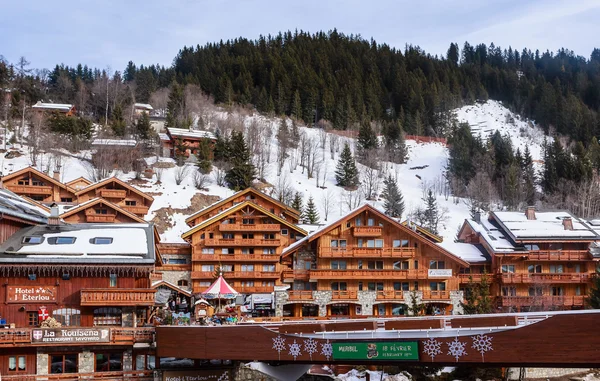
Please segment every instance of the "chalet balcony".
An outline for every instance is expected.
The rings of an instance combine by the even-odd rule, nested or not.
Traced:
[[[52,195],[53,191],[51,186],[44,186],[24,185],[18,185],[14,186],[7,187],[13,192],[19,194],[25,194],[44,195],[48,195],[46,196]]]
[[[110,344],[127,345],[131,345],[135,343],[152,343],[154,340],[154,328],[136,328],[114,327],[88,327],[91,328],[106,328],[110,330]],[[41,344],[32,342],[32,332],[34,328],[15,328],[11,329],[4,329],[0,330],[0,347],[21,346],[27,345],[38,346]],[[80,328],[89,328],[87,327],[62,327],[61,330],[76,330]],[[90,343],[90,345],[99,345],[96,343]],[[80,341],[77,345],[83,345]],[[56,344],[60,346],[65,344]]]
[[[404,293],[403,291],[395,290],[386,290],[382,291],[377,291],[376,299],[379,300],[391,300],[398,301],[396,300],[403,301],[404,299]]]
[[[417,249],[410,247],[384,248],[358,247],[356,248],[333,248],[320,250],[320,257],[341,258],[347,257],[362,258],[410,258],[414,257]]]
[[[379,237],[383,234],[382,233],[383,228],[379,226],[375,227],[376,226],[358,226],[353,228],[353,233],[354,237]]]
[[[336,291],[332,291],[332,300],[356,300],[357,298],[357,291],[355,290],[338,290]]]
[[[500,302],[503,307],[538,307],[543,310],[549,307],[579,307],[584,306],[584,296],[504,296],[500,298]]]
[[[313,299],[313,291],[297,290],[293,290],[288,292],[289,297],[288,300],[291,301],[312,301]]]
[[[115,198],[122,199],[126,197],[127,195],[127,191],[125,190],[109,189],[99,189],[97,190],[96,191],[96,195],[103,198]]]
[[[279,262],[279,255],[271,254],[194,254],[193,257],[193,261],[201,261],[208,262],[212,261],[219,262]]]
[[[525,284],[552,283],[587,283],[590,279],[590,275],[586,273],[530,273],[522,274],[502,273],[500,276],[503,283],[512,284],[510,283]]]
[[[280,279],[280,273],[276,271],[272,272],[250,271],[224,271],[223,276],[226,280],[235,279]],[[200,280],[215,280],[215,271],[194,271],[190,274],[192,279]]]
[[[140,215],[145,215],[148,213],[149,207],[140,205],[132,206],[124,205],[126,206],[122,206],[123,209],[133,214]]]
[[[116,216],[116,214],[96,214],[92,209],[90,212],[86,212],[86,222],[91,223],[114,223]]]
[[[120,380],[145,381],[152,381],[155,379],[154,375],[155,371],[151,370],[131,370],[127,371],[112,371],[104,372],[82,373],[73,373],[44,375],[26,374],[12,375],[3,375],[2,378],[5,381],[56,381],[95,380],[113,381]]]
[[[295,269],[297,270],[283,270],[282,273],[284,282],[293,282],[294,280],[305,281],[309,281],[310,277],[310,272],[307,270]]]
[[[280,246],[281,242],[280,239],[204,239],[204,246],[227,246],[231,247],[236,246],[240,246],[249,247],[254,246],[271,247],[275,247]]]
[[[359,279],[363,280],[368,279],[405,279],[410,280],[425,279],[429,279],[428,276],[427,271],[403,270],[366,270],[349,269],[345,270],[310,270],[310,279]]]
[[[223,232],[236,232],[240,231],[242,232],[246,231],[251,232],[276,232],[280,230],[280,224],[219,224],[219,230]]]
[[[450,298],[450,291],[444,291],[428,290],[424,290],[423,292],[422,290],[423,296],[423,300],[449,300]]]
[[[253,286],[255,287],[249,286],[245,287],[239,286],[234,286],[235,290],[241,293],[270,293],[274,291],[274,287],[272,286]]]
[[[155,289],[134,289],[112,288],[98,288],[96,289],[83,289],[80,291],[81,303],[82,306],[153,306],[155,302]]]
[[[534,261],[576,261],[587,260],[592,259],[588,250],[540,250],[538,251],[530,251],[527,255],[527,260]]]
[[[469,283],[471,279],[476,283],[481,282],[484,274],[478,273],[480,274],[458,274],[460,282],[461,283]],[[492,282],[492,275],[488,274],[487,273],[488,282]]]
[[[191,274],[191,279],[208,280],[212,280],[216,279],[214,271],[192,271]]]

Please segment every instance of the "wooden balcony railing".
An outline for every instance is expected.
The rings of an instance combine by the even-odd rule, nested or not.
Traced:
[[[21,374],[17,375],[3,375],[2,379],[6,381],[69,381],[92,380],[100,380],[111,381],[124,380],[147,381],[154,381],[154,371],[150,370],[131,370],[129,371],[116,371],[104,372],[82,373],[67,373],[63,374],[35,375],[31,374],[25,375]]]
[[[320,250],[320,257],[332,257],[336,258],[343,257],[370,258],[410,258],[414,257],[416,253],[416,249],[411,247],[383,248],[378,248],[361,247],[357,248],[331,248]]]
[[[368,226],[358,226],[353,228],[353,235],[356,237],[378,237],[382,235],[382,227]]]
[[[585,273],[528,273],[524,274],[502,273],[501,276],[502,283],[527,283],[531,284],[542,283],[587,283],[590,279],[589,274]]]
[[[99,189],[95,191],[97,195],[103,198],[117,198],[122,199],[126,197],[127,195],[127,191],[125,190],[109,189]]]
[[[110,344],[116,344],[123,345],[137,343],[152,343],[154,340],[154,328],[138,328],[116,327],[101,327],[110,329]],[[4,329],[0,330],[0,347],[29,344],[33,346],[39,346],[39,343],[32,343],[32,331],[37,328],[15,328],[13,329]],[[92,328],[90,327],[63,327],[62,330],[76,330],[80,328]],[[90,342],[90,345],[98,345],[94,342]],[[83,345],[82,342],[78,342],[77,345]]]
[[[278,262],[280,257],[274,254],[196,254],[192,256],[194,261],[204,261],[211,262],[209,261],[224,262]]]
[[[591,259],[590,255],[588,250],[562,250],[558,251],[546,250],[541,250],[537,251],[531,251],[527,254],[528,260],[549,261],[582,260]]]
[[[112,288],[100,288],[96,289],[83,289],[80,291],[81,305],[84,306],[153,306],[155,302],[155,294],[156,290],[152,289],[134,289]]]
[[[204,246],[248,246],[246,247],[255,246],[269,246],[267,247],[276,246],[280,246],[280,239],[243,239],[204,239]]]
[[[51,186],[43,186],[23,185],[18,185],[14,186],[8,186],[7,188],[13,192],[19,194],[25,194],[46,195],[52,195],[53,190]]]
[[[235,231],[233,232],[241,231],[255,232],[272,231],[280,231],[280,224],[219,224],[219,230],[225,232]]]
[[[332,299],[335,300],[356,300],[357,298],[357,291],[355,290],[340,290],[336,291],[332,291]]]
[[[280,279],[280,273],[275,271],[271,272],[255,271],[236,271],[232,272],[228,272],[224,273],[225,279]]]
[[[460,282],[461,283],[469,283],[471,279],[475,282],[481,282],[484,274],[478,273],[480,274],[458,274]],[[488,282],[491,282],[491,277],[493,277],[489,274],[487,274],[488,280]]]
[[[155,281],[159,281],[163,279],[163,277],[162,273],[157,273],[155,272],[150,274],[150,279],[153,283]]]
[[[144,215],[144,216],[148,213],[149,207],[140,205],[132,206],[123,205],[122,208],[127,211],[134,214],[139,215]]]
[[[403,291],[393,290],[385,290],[383,291],[377,291],[377,294],[376,299],[379,300],[399,300],[403,301],[404,299],[404,295]]]
[[[423,293],[423,299],[426,300],[449,300],[450,298],[450,292],[448,291],[440,291],[428,290],[424,290]]]
[[[283,270],[282,275],[283,273],[283,279],[286,280],[293,280],[308,281],[310,278],[310,274],[308,270]]]
[[[511,296],[507,297],[500,297],[500,301],[502,306],[522,307],[526,306],[533,307],[538,307],[542,309],[549,307],[562,307],[583,306],[585,297],[583,296]]]
[[[289,297],[288,300],[313,300],[313,291],[295,290],[293,290],[288,292]]]
[[[215,272],[213,271],[192,271],[191,273],[191,277],[192,279],[209,280],[214,280],[215,278]]]
[[[91,223],[114,223],[116,216],[115,214],[98,214],[86,213],[86,222]]]
[[[415,279],[413,280],[422,279],[428,279],[428,275],[427,271],[405,270],[367,270],[348,269],[344,270],[310,270],[310,278],[313,279]]]
[[[270,293],[274,291],[274,287],[272,286],[243,286],[235,285],[233,286],[235,290],[241,293]]]

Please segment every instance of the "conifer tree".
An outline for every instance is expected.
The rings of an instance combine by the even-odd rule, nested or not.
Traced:
[[[150,137],[151,127],[150,119],[148,113],[144,112],[142,114],[137,121],[135,127],[135,132],[137,136],[141,139],[145,140],[149,138]]]
[[[216,135],[216,139],[215,144],[213,150],[213,159],[215,162],[228,161],[231,156],[230,141],[228,137],[224,137],[217,129]]]
[[[438,234],[439,213],[436,198],[431,189],[429,189],[426,196],[423,200],[426,205],[423,215],[425,227],[433,233]]]
[[[304,223],[311,224],[318,224],[320,219],[318,211],[315,204],[312,196],[310,196],[305,209],[303,219]]]
[[[361,151],[365,151],[378,148],[378,141],[377,136],[374,131],[370,123],[368,121],[360,125],[359,132],[357,142],[357,148]]]
[[[211,152],[211,144],[209,139],[203,139],[199,142],[199,146],[197,151],[197,155],[198,163],[197,162],[198,169],[201,173],[206,174],[210,173],[212,169]]]
[[[294,196],[294,198],[292,202],[291,207],[302,213],[303,207],[303,200],[302,195],[301,193],[297,191]]]
[[[294,94],[294,97],[292,101],[291,114],[292,118],[296,120],[301,120],[302,118],[302,106],[300,94],[298,90],[296,90]]]
[[[600,274],[598,271],[593,279],[593,283],[591,289],[590,287],[590,291],[587,302],[589,306],[593,309],[600,309]]]
[[[183,87],[174,81],[171,85],[168,102],[167,103],[167,114],[165,122],[165,127],[182,127],[181,122],[182,115],[185,108],[185,98],[183,90]]]
[[[113,110],[112,116],[111,127],[115,135],[121,137],[125,135],[126,125],[123,115],[122,109],[120,105],[116,105],[116,106]]]
[[[391,217],[401,219],[404,212],[405,207],[403,197],[398,187],[396,182],[390,174],[384,181],[384,189],[382,193],[382,198],[385,200],[384,205],[385,214]]]
[[[355,161],[351,151],[348,143],[345,143],[344,147],[336,167],[335,173],[337,184],[338,186],[347,187],[353,187],[358,185],[358,171],[356,167]]]
[[[384,137],[386,152],[388,153],[390,161],[399,164],[406,162],[407,152],[404,135],[402,129],[402,125],[400,120],[395,120],[384,123],[383,133]]]
[[[233,131],[231,135],[230,147],[231,151],[231,157],[230,161],[232,166],[230,170],[226,173],[225,180],[230,188],[237,191],[246,189],[250,187],[256,175],[256,170],[251,161],[251,153],[246,143],[242,132]]]

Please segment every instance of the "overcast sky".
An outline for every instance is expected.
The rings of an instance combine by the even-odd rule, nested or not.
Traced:
[[[419,46],[432,54],[445,54],[450,42],[458,42],[461,48],[466,39],[472,44],[493,42],[503,47],[539,49],[555,51],[564,46],[588,58],[595,44],[600,48],[600,0],[381,0],[270,0],[161,0],[54,0],[0,0],[0,54],[13,63],[24,55],[34,68],[52,68],[57,62],[73,66],[80,62],[90,66],[122,71],[130,59],[139,65],[157,63],[169,66],[181,47],[228,39],[241,36],[254,39],[261,35],[276,34],[280,31],[299,29],[312,32],[335,29],[346,34],[354,34],[402,49],[407,43]]]

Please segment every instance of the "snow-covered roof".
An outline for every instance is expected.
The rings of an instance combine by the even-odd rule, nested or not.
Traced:
[[[149,104],[139,103],[135,103],[134,106],[135,109],[142,109],[149,110],[149,111],[153,110],[153,107]]]
[[[152,224],[84,224],[62,225],[42,225],[21,229],[0,246],[0,262],[25,262],[32,263],[46,262],[107,263],[154,263],[155,258],[154,241],[154,233]],[[28,237],[35,237],[39,243],[24,243],[25,240],[32,240]]]
[[[492,216],[507,232],[514,240],[533,239],[559,239],[563,240],[568,239],[593,239],[598,238],[597,233],[582,220],[575,217],[567,211],[547,212],[541,212],[535,211],[535,219],[528,219],[524,212],[492,212]],[[562,221],[569,218],[572,220],[572,230],[566,229]]]
[[[169,137],[166,133],[158,133],[158,135],[161,141],[170,141],[171,139]]]
[[[444,242],[439,243],[435,244],[441,247],[458,257],[471,264],[482,263],[488,262],[490,259],[489,255],[486,255],[485,251],[481,245],[475,244],[455,242],[449,240]]]
[[[480,234],[480,235],[493,250],[498,253],[511,253],[517,251],[523,251],[523,248],[517,248],[516,246],[497,225],[494,224],[487,219],[482,217],[479,222],[469,219],[465,220],[474,231]]]
[[[63,112],[67,112],[71,110],[74,106],[72,104],[68,104],[48,103],[43,103],[39,101],[31,107],[34,109],[47,110],[55,110]]]
[[[127,146],[134,147],[138,144],[135,140],[117,139],[96,139],[91,142],[92,146],[104,145],[107,146]]]
[[[0,189],[0,214],[11,216],[36,223],[43,224],[47,223],[47,218],[49,215],[48,211],[34,204],[27,201],[21,197],[6,189]]]
[[[197,139],[207,138],[210,139],[217,139],[214,133],[208,131],[177,128],[167,127],[167,132],[170,136],[175,137],[181,137]]]

